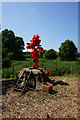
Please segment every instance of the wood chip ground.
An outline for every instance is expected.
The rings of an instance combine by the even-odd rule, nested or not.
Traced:
[[[54,118],[77,118],[78,116],[78,108],[79,104],[78,97],[78,82],[79,78],[77,77],[69,78],[65,77],[53,77],[53,90],[51,94],[48,94],[41,90],[41,85],[39,82],[37,89],[33,91],[29,91],[24,94],[21,97],[20,94],[22,93],[14,91],[13,92],[13,87],[8,88],[5,95],[3,92],[2,99],[2,118],[49,118],[47,117]]]

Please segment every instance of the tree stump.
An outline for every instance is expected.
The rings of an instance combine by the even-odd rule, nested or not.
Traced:
[[[50,80],[44,71],[43,68],[33,69],[35,68],[25,68],[21,70],[17,78],[17,80],[16,84],[14,88],[14,90],[18,90],[22,91],[23,94],[26,90],[32,90],[39,86],[40,83],[45,82],[49,82]]]

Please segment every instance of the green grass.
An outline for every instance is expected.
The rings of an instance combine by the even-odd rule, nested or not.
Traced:
[[[50,70],[52,75],[57,75],[61,76],[65,74],[65,75],[74,74],[79,74],[79,66],[78,61],[64,61],[56,60],[52,60],[40,59],[40,61],[39,65],[41,66],[43,60],[43,68],[47,67],[46,68],[47,71],[49,69]],[[73,66],[73,70],[71,74],[71,66]]]
[[[80,73],[79,72],[79,65],[80,61],[79,63],[80,59],[79,61],[61,61],[57,59],[58,60],[47,60],[44,58],[41,59],[40,57],[39,62],[39,67],[45,68],[46,66],[46,71],[49,70],[51,71],[51,75],[54,76],[65,76],[63,77],[67,76],[76,77],[74,76],[78,77]],[[26,61],[18,61],[12,60],[12,63],[10,68],[4,69],[2,71],[2,77],[5,78],[10,78],[15,77],[19,74],[20,70],[24,69],[22,68],[27,68],[32,66],[33,64],[33,59],[29,58],[26,58]],[[71,66],[73,66],[73,72],[71,72]],[[13,74],[13,65],[14,67],[14,77]]]
[[[19,74],[20,70],[22,70],[24,68],[31,67],[33,62],[33,60],[29,58],[30,59],[28,59],[25,61],[17,61],[13,60],[10,68],[4,69],[2,71],[2,77],[5,78],[9,78],[13,77],[13,65],[14,67],[14,77],[15,77]]]

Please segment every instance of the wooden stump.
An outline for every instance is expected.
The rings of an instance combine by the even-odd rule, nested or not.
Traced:
[[[35,89],[37,86],[38,88],[39,83],[45,82],[49,82],[50,80],[44,71],[43,68],[34,69],[32,68],[25,68],[21,70],[18,76],[16,84],[14,88],[14,90],[21,90],[23,94],[24,91],[26,91],[26,88],[28,90],[32,88]]]

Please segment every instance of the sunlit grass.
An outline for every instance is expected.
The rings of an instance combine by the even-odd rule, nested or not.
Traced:
[[[57,59],[58,60],[47,60],[44,58],[41,59],[40,57],[39,61],[38,65],[39,63],[39,68],[41,68],[45,69],[46,66],[46,71],[49,70],[51,71],[51,75],[54,76],[63,76],[61,75],[66,76],[74,76],[72,77],[77,76],[79,76],[79,62],[77,61],[61,61]],[[15,77],[19,74],[20,70],[22,70],[24,68],[32,67],[33,63],[33,59],[29,58],[26,58],[26,61],[18,61],[12,60],[12,63],[10,68],[4,69],[2,70],[2,74],[3,78],[9,78],[13,77],[13,66],[14,68],[14,77]],[[71,72],[71,65],[73,69]]]

